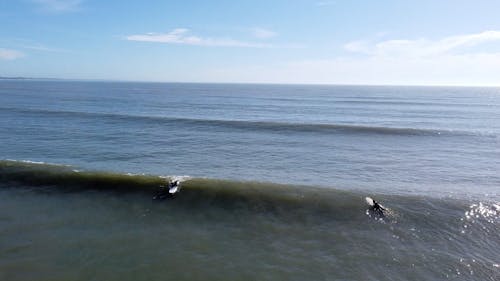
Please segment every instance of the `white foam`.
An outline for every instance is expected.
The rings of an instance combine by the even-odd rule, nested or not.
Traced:
[[[170,181],[177,181],[181,182],[181,183],[190,179],[191,179],[191,177],[186,175],[181,175],[183,176],[177,175],[171,175],[167,176],[158,176],[161,178]]]
[[[66,167],[70,167],[70,165],[63,164],[59,164],[46,162],[40,161],[24,160],[6,159],[4,160],[13,162],[22,163],[30,164],[45,165],[55,166]]]
[[[8,161],[24,163],[33,164],[47,164],[49,163],[39,161],[23,160],[5,159]],[[52,164],[50,165],[54,165],[56,164]]]

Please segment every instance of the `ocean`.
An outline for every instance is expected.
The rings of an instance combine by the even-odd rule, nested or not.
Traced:
[[[442,87],[207,84],[106,82],[32,80],[0,80],[0,280],[493,280],[500,279],[500,88]],[[164,200],[152,200],[160,187],[171,179],[182,180],[180,192]],[[367,196],[379,201],[387,209],[383,218],[368,212]]]

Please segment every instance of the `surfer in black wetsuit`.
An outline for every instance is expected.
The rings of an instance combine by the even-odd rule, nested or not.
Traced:
[[[174,195],[174,194],[178,192],[178,190],[175,192],[170,192],[172,189],[179,186],[180,182],[179,180],[174,180],[176,181],[172,181],[166,186],[164,185],[160,185],[159,189],[157,192],[157,193],[153,198],[153,200],[160,200],[168,198],[172,198]]]
[[[373,204],[374,205],[370,206],[369,211],[373,214],[377,216],[382,218],[385,217],[384,211],[386,211],[386,209],[384,207],[374,200],[373,199]]]
[[[174,180],[176,181],[172,181],[170,184],[170,185],[169,189],[174,188],[174,187],[179,185],[180,181],[179,183],[179,180]]]

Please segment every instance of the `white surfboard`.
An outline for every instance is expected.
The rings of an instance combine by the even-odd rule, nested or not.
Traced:
[[[374,204],[378,204],[377,205],[380,210],[385,212],[386,211],[391,211],[384,206],[378,202],[377,202],[370,197],[365,197],[365,200],[367,204],[371,207],[377,206]]]
[[[169,189],[169,193],[172,194],[176,193],[177,192],[178,192],[180,185],[180,181],[179,183]]]
[[[374,200],[370,197],[365,197],[365,199],[366,203],[370,206],[374,206],[375,204],[374,205]]]

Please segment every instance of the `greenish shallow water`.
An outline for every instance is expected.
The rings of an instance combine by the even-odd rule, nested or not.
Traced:
[[[154,202],[150,191],[82,190],[67,189],[63,186],[25,186],[17,183],[1,184],[0,193],[0,279],[5,280],[446,280],[497,280],[500,275],[498,267],[499,227],[498,206],[484,205],[482,209],[459,202],[421,197],[379,196],[386,206],[391,207],[391,213],[382,222],[366,215],[366,206],[361,194],[342,191],[281,186],[275,187],[264,184],[248,183],[249,191],[245,191],[245,183],[234,183],[234,189],[228,186],[211,190],[216,185],[199,180],[192,182],[173,199]],[[475,210],[481,215],[468,220],[465,211]]]

